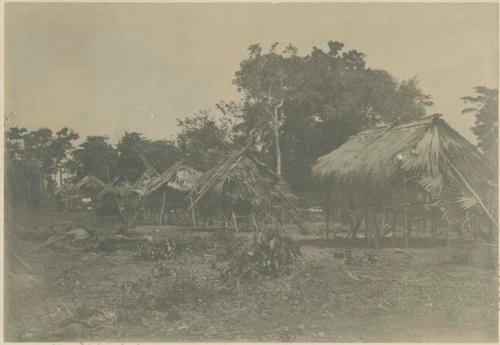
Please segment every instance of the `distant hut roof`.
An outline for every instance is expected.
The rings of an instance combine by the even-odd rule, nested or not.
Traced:
[[[292,193],[284,180],[273,172],[262,162],[255,157],[250,151],[250,144],[245,147],[235,152],[234,152],[213,168],[206,172],[200,180],[195,185],[190,195],[192,202],[191,207],[194,207],[199,201],[207,198],[213,203],[222,208],[231,207],[244,204],[255,209],[262,209],[273,205],[283,200],[289,201],[294,198]]]
[[[312,169],[313,177],[324,186],[328,186],[337,202],[355,206],[367,201],[378,201],[391,198],[396,189],[400,188],[399,181],[411,179],[427,191],[435,194],[445,186],[459,186],[462,194],[466,190],[470,192],[469,187],[475,191],[484,191],[486,176],[492,176],[494,169],[487,162],[477,148],[454,130],[438,115],[432,115],[410,123],[370,128],[350,137],[345,144],[318,159]]]
[[[92,175],[88,175],[83,178],[75,184],[75,186],[76,190],[80,190],[82,188],[97,189],[102,189],[106,185],[103,181],[96,177]]]
[[[175,163],[164,171],[163,173],[159,174],[152,168],[148,168],[138,180],[132,185],[132,190],[142,195],[148,195],[163,186],[166,186],[170,188],[184,192],[190,191],[198,180],[202,175],[202,173],[186,164],[185,161],[182,160]]]

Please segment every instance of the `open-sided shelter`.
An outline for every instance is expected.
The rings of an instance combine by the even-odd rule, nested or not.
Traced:
[[[438,113],[409,123],[387,125],[368,129],[350,137],[345,144],[318,159],[312,169],[313,176],[320,184],[326,192],[326,209],[329,216],[332,208],[339,209],[360,210],[367,215],[380,211],[398,211],[404,215],[406,223],[408,223],[408,211],[420,209],[429,210],[430,214],[439,213],[447,220],[452,220],[472,209],[480,209],[496,227],[496,220],[494,213],[496,200],[488,185],[488,180],[494,178],[495,170],[484,158],[477,148],[449,126]],[[405,240],[407,246],[408,230],[411,224],[406,224]],[[370,221],[367,216],[366,223]]]
[[[191,204],[190,209],[194,208],[199,203],[221,212],[227,217],[232,217],[237,230],[236,214],[246,214],[252,219],[254,227],[258,228],[255,218],[256,212],[273,219],[272,210],[274,206],[279,205],[289,214],[299,227],[301,227],[295,215],[295,208],[292,201],[295,197],[284,180],[273,172],[251,152],[251,143],[232,153],[214,167],[205,173],[201,179],[194,186],[190,194]]]

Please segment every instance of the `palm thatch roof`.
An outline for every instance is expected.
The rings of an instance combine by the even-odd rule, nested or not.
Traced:
[[[75,184],[75,188],[79,191],[81,188],[98,189],[103,189],[106,184],[101,180],[99,178],[92,175],[88,175],[83,178]]]
[[[202,173],[186,164],[184,160],[181,160],[174,164],[163,172],[164,173],[159,174],[152,168],[148,168],[138,180],[134,184],[131,188],[133,191],[141,195],[148,195],[155,191],[161,187],[164,186],[184,192],[190,191],[201,176]]]
[[[389,202],[402,195],[402,188],[409,181],[431,195],[433,199],[447,204],[449,210],[453,205],[463,210],[476,206],[483,207],[489,190],[485,181],[494,174],[494,169],[483,157],[479,150],[449,126],[438,114],[409,123],[370,128],[350,137],[347,142],[335,150],[319,158],[312,168],[313,177],[330,192],[334,203],[349,207],[358,207],[371,202]],[[491,210],[493,205],[486,207]]]
[[[205,200],[214,206],[225,210],[229,210],[233,208],[244,207],[250,208],[254,210],[261,210],[283,202],[292,206],[290,201],[295,198],[284,180],[273,172],[262,162],[255,157],[250,151],[251,144],[247,144],[244,148],[234,152],[213,168],[206,172],[203,176],[195,185],[190,193],[191,209],[200,201]]]

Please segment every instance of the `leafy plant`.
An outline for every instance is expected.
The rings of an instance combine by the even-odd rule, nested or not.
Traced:
[[[223,280],[240,279],[249,279],[264,276],[271,276],[290,272],[290,268],[294,264],[296,260],[302,256],[299,246],[290,238],[279,234],[276,230],[271,229],[259,232],[250,248],[247,250],[240,251],[235,253],[230,261],[221,271],[221,277]]]

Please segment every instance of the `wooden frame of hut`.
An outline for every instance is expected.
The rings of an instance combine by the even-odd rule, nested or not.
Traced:
[[[118,207],[120,215],[125,223],[128,227],[134,227],[137,217],[141,211],[141,207],[149,196],[156,191],[163,188],[163,194],[160,218],[160,225],[163,224],[165,214],[166,198],[166,190],[169,188],[185,192],[189,191],[197,180],[202,176],[201,172],[185,164],[185,161],[182,160],[175,163],[160,174],[153,167],[149,166],[139,178],[132,184],[118,177],[107,184],[96,177],[92,176],[87,176],[75,185],[79,188],[85,185],[91,184],[96,186],[100,186],[101,190],[100,195],[112,195]],[[193,222],[195,221],[193,215]]]
[[[168,168],[161,174],[157,173],[153,167],[149,167],[132,188],[136,192],[140,195],[147,196],[160,189],[162,189],[162,197],[161,201],[159,225],[163,225],[167,220],[167,214],[166,210],[167,202],[167,192],[169,189],[185,193],[190,192],[196,182],[201,178],[202,174],[201,172],[187,165],[184,160],[180,160]],[[193,208],[191,215],[194,227],[196,228],[196,218]]]
[[[296,216],[296,210],[292,202],[294,196],[282,178],[277,175],[251,153],[251,142],[244,147],[232,153],[217,165],[205,173],[193,188],[189,196],[191,201],[190,210],[199,205],[202,210],[208,208],[222,213],[225,219],[224,228],[231,221],[238,232],[237,213],[246,213],[255,230],[260,231],[255,217],[256,212],[269,219],[277,226],[281,226],[274,215],[272,210],[275,205],[281,205],[299,227],[304,230]]]
[[[380,230],[384,231],[388,225],[387,213],[393,214],[392,230],[396,227],[395,215],[403,216],[404,230],[404,247],[407,248],[412,224],[412,214],[419,213],[429,220],[432,234],[436,234],[437,218],[440,214],[445,222],[451,222],[455,228],[459,219],[472,210],[479,210],[496,228],[496,193],[492,193],[488,186],[487,180],[495,177],[495,170],[483,157],[479,150],[449,126],[437,113],[409,123],[387,125],[368,129],[350,137],[343,145],[318,159],[312,169],[313,176],[325,192],[325,207],[328,232],[334,210],[356,213],[365,220],[365,235],[367,239],[372,236],[375,248],[379,245]],[[377,218],[380,213],[384,215],[381,228],[377,223]],[[351,227],[356,231],[361,222]]]

